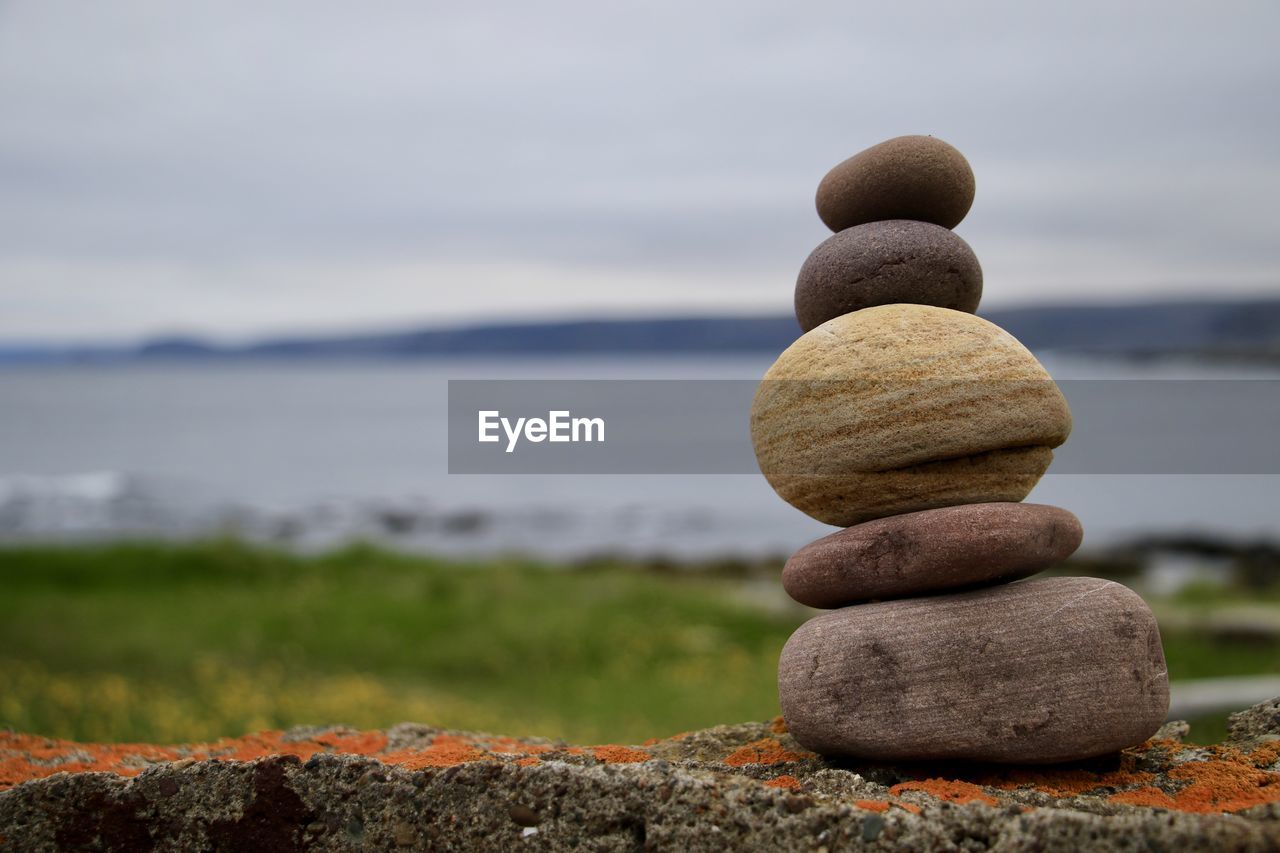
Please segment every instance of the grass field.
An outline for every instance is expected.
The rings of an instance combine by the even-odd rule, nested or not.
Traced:
[[[807,611],[786,605],[775,579],[686,572],[656,572],[620,563],[566,569],[520,561],[452,562],[355,547],[319,557],[298,557],[228,541],[183,545],[145,544],[9,548],[0,551],[0,726],[59,737],[94,740],[189,741],[301,724],[341,723],[378,728],[403,721],[595,742],[633,742],[720,723],[765,719],[778,714],[774,680],[779,649]],[[1206,637],[1184,631],[1165,634],[1172,678],[1280,671],[1280,643]],[[1199,734],[1212,738],[1221,733],[1217,720]]]

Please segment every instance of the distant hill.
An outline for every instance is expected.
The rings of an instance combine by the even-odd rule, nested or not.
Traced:
[[[277,338],[239,346],[224,346],[193,338],[158,339],[136,347],[112,348],[0,348],[1,362],[357,358],[404,358],[477,355],[598,353],[602,354],[780,352],[801,334],[793,316],[719,317],[590,320],[499,324],[362,335]],[[1227,357],[1280,358],[1280,300],[1159,302],[1129,305],[1025,307],[980,313],[1012,333],[1031,349],[1134,356],[1185,354]]]
[[[693,352],[715,353],[765,351],[783,348],[800,333],[794,317],[750,317],[672,318],[624,320],[592,320],[486,326],[343,338],[279,340],[259,343],[245,349],[246,354],[258,356],[359,355],[415,356],[529,353],[632,353]]]
[[[1195,353],[1229,355],[1280,356],[1280,299],[1242,302],[1169,302],[1108,306],[1073,306],[1022,308],[980,313],[1018,337],[1030,348],[1123,354]]]

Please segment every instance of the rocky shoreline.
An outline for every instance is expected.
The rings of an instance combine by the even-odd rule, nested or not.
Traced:
[[[790,552],[764,543],[792,535],[786,531],[768,530],[758,538],[746,528],[764,526],[765,514],[747,520],[708,508],[629,506],[584,513],[570,508],[514,508],[450,507],[419,497],[319,501],[288,508],[269,508],[223,500],[188,484],[120,473],[102,472],[58,477],[0,477],[0,541],[9,546],[151,540],[183,542],[226,538],[301,553],[316,553],[364,542],[398,552],[476,558],[498,553],[526,554],[530,558],[575,565],[610,560],[668,569],[772,575],[780,569]],[[1194,562],[1260,582],[1269,582],[1280,563],[1280,541],[1273,536],[1149,529],[1087,546],[1072,558],[1072,568],[1117,579],[1132,578],[1161,562]]]
[[[313,727],[179,747],[79,744],[8,732],[0,738],[0,846],[2,850],[85,849],[119,850],[228,849],[513,849],[547,850],[898,849],[978,850],[1275,849],[1280,843],[1280,699],[1234,714],[1228,741],[1211,747],[1184,746],[1185,724],[1169,723],[1149,742],[1114,756],[1082,763],[1037,767],[831,762],[802,749],[780,721],[712,728],[637,745],[572,746],[547,740],[501,737],[404,724],[382,732]]]

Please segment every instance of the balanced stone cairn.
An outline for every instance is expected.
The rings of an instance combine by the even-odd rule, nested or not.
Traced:
[[[1118,583],[1070,576],[1021,581],[1068,557],[1081,544],[1082,528],[1073,513],[1055,507],[1022,503],[1072,429],[1069,407],[1042,364],[1009,333],[974,315],[982,292],[982,269],[968,244],[952,232],[971,207],[976,184],[968,162],[956,149],[932,136],[903,136],[869,148],[833,168],[817,188],[817,212],[835,234],[814,250],[798,274],[794,306],[804,334],[767,370],[751,412],[752,439],[761,471],[782,498],[819,521],[846,528],[801,548],[786,564],[782,580],[789,595],[802,604],[833,610],[804,623],[786,643],[779,664],[780,704],[790,732],[801,744],[820,753],[878,760],[955,759],[1020,763],[1064,762],[1108,753],[1146,741],[1164,721],[1169,701],[1166,667],[1155,618],[1139,596]]]

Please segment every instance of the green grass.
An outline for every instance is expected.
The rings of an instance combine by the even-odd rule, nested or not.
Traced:
[[[75,739],[173,741],[210,739],[258,729],[340,722],[367,728],[405,721],[597,742],[633,742],[718,723],[765,719],[777,714],[776,663],[782,644],[808,613],[786,606],[774,578],[775,605],[750,598],[742,576],[647,571],[637,566],[603,563],[587,568],[564,568],[514,560],[462,563],[354,547],[318,557],[301,557],[227,541],[182,545],[134,544],[8,548],[0,557],[0,727]],[[1280,644],[1237,641],[1182,632],[1164,636],[1173,678],[1280,671]]]
[[[740,602],[735,581],[650,573],[615,565],[573,570],[510,561],[467,566],[355,547],[317,558],[303,558],[227,542],[177,546],[152,544],[25,548],[0,553],[0,725],[72,738],[173,740],[236,734],[253,727],[338,722],[380,727],[408,719],[446,726],[491,728],[589,741],[635,740],[728,721],[767,718],[777,713],[775,686],[776,655],[800,617],[774,615]]]

